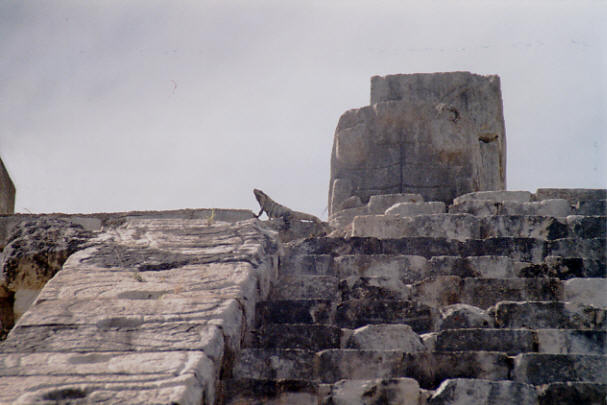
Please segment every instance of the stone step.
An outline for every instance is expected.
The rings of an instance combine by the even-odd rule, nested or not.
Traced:
[[[421,390],[417,381],[411,378],[391,378],[388,379],[346,380],[341,380],[328,386],[328,390],[319,400],[319,404],[324,405],[355,405],[380,404],[419,405],[425,393]]]
[[[335,321],[335,317],[337,302],[330,300],[285,300],[263,301],[256,304],[256,318],[257,326],[267,323],[287,323],[310,324],[333,324]]]
[[[592,200],[580,201],[576,203],[573,207],[573,214],[577,215],[592,216],[603,216],[607,215],[607,202],[606,198],[601,200]]]
[[[280,277],[273,284],[269,298],[271,300],[282,300],[289,299],[293,300],[302,299],[309,299],[332,300],[337,298],[338,286],[338,281],[336,277],[323,275],[289,275]]]
[[[333,257],[328,254],[302,254],[296,249],[286,249],[285,254],[281,255],[279,259],[279,276],[296,275],[335,275],[332,266]]]
[[[342,301],[357,300],[410,300],[436,308],[459,303],[469,304],[484,309],[490,307],[501,301],[553,301],[564,300],[563,285],[560,279],[542,278],[520,278],[498,279],[474,278],[461,278],[457,276],[438,276],[433,278],[429,278],[411,285],[405,285],[394,279],[381,277],[353,277],[339,282],[339,290]]]
[[[603,330],[607,329],[607,309],[587,305],[563,302],[499,302],[488,311],[494,316],[496,327],[503,328],[564,329],[584,329]]]
[[[331,348],[336,348],[340,347],[341,335],[341,328],[329,325],[303,324],[265,324],[259,329],[250,331],[245,340],[245,345],[250,348],[281,348],[300,349],[316,351]]]
[[[274,379],[227,379],[221,381],[221,387],[224,398],[224,405],[277,405],[281,404],[298,405],[304,405],[317,404],[318,398],[319,384],[308,379],[296,380]]]
[[[434,338],[434,351],[474,351],[479,350],[504,352],[510,355],[529,352],[557,354],[605,354],[606,331],[586,330],[540,329],[536,330],[526,329],[454,329],[439,331]]]
[[[597,263],[585,261],[577,257],[548,256],[540,263],[534,263],[515,261],[506,256],[437,256],[427,259],[421,256],[405,255],[373,254],[369,255],[344,255],[335,257],[332,267],[332,273],[340,279],[344,279],[353,276],[370,277],[379,276],[392,279],[398,279],[404,284],[410,284],[430,277],[444,275],[453,275],[463,277],[496,278],[511,278],[550,277],[564,279],[579,277],[605,277],[605,267],[601,270]]]
[[[550,199],[539,201],[530,201],[526,202],[516,201],[497,201],[489,199],[473,199],[461,200],[465,195],[455,199],[454,204],[448,207],[448,212],[452,214],[467,214],[482,217],[506,215],[527,216],[540,216],[562,218],[569,216],[573,213],[571,205],[566,199]]]
[[[512,379],[515,381],[536,385],[558,382],[564,382],[568,381],[577,382],[587,382],[603,384],[607,384],[607,356],[603,355],[561,354],[526,353],[514,356],[514,366],[512,372]]]
[[[598,261],[604,268],[606,261],[606,238],[576,239],[569,238],[546,241],[530,238],[519,238],[507,237],[460,241],[454,239],[421,237],[411,237],[391,239],[381,239],[369,237],[335,238],[321,237],[302,240],[292,243],[285,249],[290,256],[295,250],[300,254],[317,254],[337,256],[344,255],[375,255],[379,254],[396,255],[410,255],[421,256],[427,259],[437,256],[506,256],[515,261],[527,262],[539,264],[543,262],[547,256],[558,256],[570,258],[579,258],[585,261]]]
[[[448,378],[482,378],[492,380],[507,380],[512,366],[512,359],[504,353],[476,351],[460,352],[426,352],[408,353],[401,351],[339,349],[327,349],[317,353],[315,361],[315,375],[322,383],[332,383],[344,379],[367,379],[403,377],[415,378],[423,389],[434,389],[444,380]]]
[[[557,382],[543,385],[538,387],[539,399],[539,405],[572,404],[605,405],[607,396],[607,384],[576,382]]]
[[[315,351],[300,349],[272,348],[247,348],[242,349],[232,368],[232,378],[239,379],[265,379],[269,380],[273,379],[284,380],[312,380]]]
[[[336,325],[342,328],[355,329],[370,324],[407,324],[417,333],[425,333],[435,330],[436,321],[439,317],[437,309],[414,301],[394,300],[360,299],[352,299],[341,303],[337,306],[336,319]]]
[[[467,404],[500,405],[510,405],[514,404],[523,405],[533,405],[538,404],[538,393],[535,386],[518,382],[510,381],[493,381],[481,379],[457,378],[444,380],[427,401],[428,404],[437,405]]]

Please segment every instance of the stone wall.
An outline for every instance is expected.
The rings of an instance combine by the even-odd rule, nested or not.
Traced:
[[[329,216],[340,210],[366,204],[371,196],[382,194],[418,193],[427,201],[449,202],[459,195],[476,191],[504,189],[506,184],[506,142],[499,76],[481,76],[465,72],[448,73],[376,76],[371,79],[371,106],[347,111],[340,117],[335,134],[331,162],[331,172],[329,192]]]
[[[0,160],[0,214],[11,214],[14,212],[15,196],[16,190],[14,185],[1,159]]]

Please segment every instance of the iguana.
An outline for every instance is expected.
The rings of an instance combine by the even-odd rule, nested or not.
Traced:
[[[269,196],[259,189],[254,189],[253,192],[261,208],[260,212],[254,217],[258,218],[265,212],[270,219],[277,218],[283,218],[287,224],[292,219],[296,220],[311,221],[319,224],[323,222],[318,217],[308,214],[292,210],[287,207],[280,204],[271,199]]]

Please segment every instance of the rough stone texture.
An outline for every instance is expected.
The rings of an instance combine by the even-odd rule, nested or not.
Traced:
[[[364,204],[372,195],[409,192],[421,194],[427,201],[449,201],[461,194],[474,191],[505,189],[505,133],[499,77],[495,76],[481,76],[463,72],[449,73],[398,75],[372,78],[371,106],[348,111],[340,118],[335,134],[331,163],[331,173],[329,189],[329,215],[338,211],[350,196],[358,196]]]
[[[504,202],[506,201],[523,203],[530,202],[532,197],[531,193],[527,191],[511,191],[501,190],[499,191],[484,191],[468,193],[459,196],[453,200],[453,205],[458,205],[467,202],[481,201]]]
[[[129,403],[179,403],[188,404],[215,403],[219,372],[232,362],[234,354],[239,351],[246,327],[253,327],[256,302],[268,295],[271,280],[275,275],[276,234],[262,228],[257,220],[231,224],[200,219],[155,219],[137,216],[122,219],[88,242],[88,247],[71,255],[57,274],[44,287],[33,306],[23,315],[0,347],[0,374],[0,402],[33,402],[47,400],[88,402],[118,400]]]
[[[14,213],[15,197],[16,190],[14,185],[1,159],[0,160],[0,214],[10,214]]]
[[[446,205],[442,202],[421,202],[419,203],[399,203],[395,204],[386,210],[385,213],[387,215],[395,215],[404,217],[409,216],[435,214],[446,213]]]
[[[440,330],[450,329],[473,328],[488,328],[493,327],[494,320],[485,310],[466,304],[455,304],[447,306],[441,308],[440,313],[441,317],[439,325]]]
[[[601,308],[607,308],[607,279],[601,278],[592,279],[588,278],[573,278],[568,280],[564,284],[564,288],[565,300],[575,303],[580,304],[590,305]]]
[[[352,334],[347,341],[345,347],[366,350],[397,350],[405,352],[411,352],[424,351],[425,347],[420,337],[413,331],[409,325],[399,324],[390,324],[386,325],[368,325],[354,330]]]
[[[398,238],[406,236],[413,237],[444,237],[464,241],[468,239],[480,239],[480,223],[478,219],[471,215],[465,214],[435,214],[433,215],[422,215],[411,217],[395,217],[391,215],[375,215],[359,216],[355,217],[352,226],[352,236],[376,237],[381,239]]]
[[[467,199],[449,206],[448,213],[466,213],[478,216],[513,215],[534,215],[556,217],[565,217],[571,214],[572,210],[568,201],[564,199],[552,199],[533,202],[505,201],[500,201],[473,199]]]
[[[602,355],[560,354],[550,354],[526,353],[515,356],[512,380],[535,385],[539,385],[553,382],[570,381],[594,382],[602,384],[607,384],[607,373],[603,372],[607,369],[607,357]]]
[[[420,393],[419,386],[416,380],[409,378],[395,378],[393,379],[357,380],[343,380],[332,385],[332,389],[328,397],[323,400],[320,404],[327,405],[363,405],[386,404],[419,405],[420,397]]]
[[[443,382],[428,401],[428,405],[467,405],[471,404],[480,405],[509,405],[513,404],[524,405],[537,405],[538,397],[535,387],[525,384],[509,381],[491,381],[475,379],[448,379]]]

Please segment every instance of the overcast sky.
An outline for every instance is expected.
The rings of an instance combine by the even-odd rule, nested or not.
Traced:
[[[533,191],[539,187],[607,187],[607,4],[602,1],[312,1],[299,2],[277,1],[28,1],[0,0],[0,154],[17,188],[16,212],[93,212],[210,207],[259,209],[251,191],[257,186],[285,205],[326,218],[330,155],[335,126],[342,112],[369,104],[369,79],[372,75],[463,70],[501,76],[508,152],[507,188]]]

